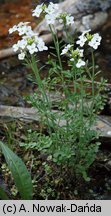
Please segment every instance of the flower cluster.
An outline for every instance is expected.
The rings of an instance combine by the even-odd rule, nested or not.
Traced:
[[[101,37],[98,33],[94,34],[93,35],[89,33],[90,31],[91,30],[86,30],[88,31],[84,31],[79,37],[79,40],[75,41],[77,42],[75,43],[81,47],[83,47],[86,43],[91,47],[94,49],[97,49],[100,44],[102,38]],[[73,50],[73,45],[68,44],[62,51],[61,55],[63,55],[69,53],[70,57],[70,61],[72,62],[75,61],[76,63],[76,67],[79,68],[83,66],[85,66],[85,61],[81,58],[85,57],[83,55],[84,50],[82,49],[77,48],[76,50]]]
[[[33,10],[32,15],[33,16],[39,17],[42,12],[46,14],[45,17],[47,24],[54,24],[56,19],[58,15],[58,11],[57,13],[58,8],[58,4],[53,4],[51,1],[50,3],[47,7],[43,2],[41,5],[39,5]]]
[[[79,47],[83,47],[85,44],[87,42],[89,46],[96,50],[100,44],[102,38],[101,37],[98,33],[94,34],[93,35],[89,33],[90,31],[89,29],[88,31],[84,31],[79,37],[79,39],[76,43],[79,45],[81,46]]]
[[[90,41],[89,39],[88,45],[93,48],[96,49],[97,49],[100,44],[101,40],[102,40],[101,36],[97,33],[96,34],[95,33]]]
[[[39,51],[47,50],[48,48],[45,44],[42,38],[38,37],[38,35],[34,33],[31,27],[30,25],[29,27],[29,22],[21,22],[17,25],[14,25],[13,27],[8,30],[10,34],[17,31],[20,37],[22,35],[22,39],[17,42],[17,43],[13,45],[13,48],[15,52],[19,51],[20,53],[18,56],[19,59],[22,60],[24,59],[28,51],[31,55],[38,52]],[[83,49],[80,49],[86,44],[93,48],[93,49],[97,49],[100,44],[102,38],[100,37],[98,33],[94,34],[90,34],[90,30],[86,31],[84,31],[79,37],[79,38],[76,42],[76,44],[80,47],[75,50],[73,50],[73,45],[69,44],[63,49],[61,55],[63,55],[69,53],[70,58],[70,62],[74,62],[76,63],[76,67],[79,68],[83,66],[85,66],[85,62],[83,59]],[[58,4],[53,4],[51,1],[47,7],[47,5],[43,3],[39,5],[33,10],[32,15],[33,16],[39,17],[43,11],[44,14],[45,12],[45,18],[48,25],[54,25],[56,20],[57,20],[67,26],[68,25],[72,25],[74,22],[74,17],[71,16],[65,12],[66,13],[62,13],[59,9]]]
[[[65,45],[65,47],[62,51],[61,55],[64,55],[68,53],[69,50],[70,52],[70,50],[73,45],[68,44],[66,47]]]
[[[13,34],[11,33],[18,31],[19,36],[21,36],[25,34],[28,35],[32,33],[32,31],[31,26],[28,26],[29,22],[21,22],[17,25],[14,25],[13,27],[9,29],[9,34]]]
[[[37,6],[33,11],[32,16],[34,16],[39,17],[42,12],[45,13],[45,19],[48,25],[54,25],[56,20],[57,20],[61,23],[65,23],[67,25],[72,25],[74,22],[74,17],[69,15],[70,14],[65,13],[61,13],[61,11],[59,9],[58,4],[53,4],[51,1],[47,7],[43,2],[42,4]]]
[[[74,17],[69,15],[70,14],[64,13],[60,13],[58,17],[60,23],[63,23],[67,26],[75,24],[74,23]]]
[[[61,55],[67,54],[68,53],[70,57],[70,61],[73,62],[77,63],[76,64],[76,67],[79,68],[83,66],[85,66],[85,61],[82,60],[84,50],[82,49],[76,48],[78,49],[73,50],[73,45],[68,44],[66,47],[65,45],[65,47],[62,51]]]
[[[21,61],[22,60],[24,59],[27,52],[31,54],[31,55],[39,51],[47,50],[48,49],[44,42],[42,38],[38,37],[38,35],[34,33],[30,26],[26,25],[29,23],[27,22],[23,23],[23,22],[16,25],[9,29],[9,32],[10,34],[17,31],[20,36],[22,36],[22,39],[17,42],[17,43],[13,45],[13,48],[14,52],[20,51],[20,55],[19,53],[18,57]]]
[[[32,15],[33,16],[37,17],[38,18],[41,14],[43,10],[43,2],[42,4],[37,6],[32,12],[33,12]]]
[[[82,58],[85,56],[83,54],[84,50],[82,49],[77,48],[77,49],[71,51],[70,56],[70,61],[73,62],[75,61],[76,63],[76,67],[79,68],[83,66],[85,66],[85,62]]]

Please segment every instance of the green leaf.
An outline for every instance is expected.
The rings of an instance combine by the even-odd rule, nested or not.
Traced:
[[[5,159],[10,170],[14,179],[16,186],[20,194],[22,199],[27,200],[33,199],[32,198],[33,188],[32,184],[31,177],[25,165],[21,159],[14,153],[5,145],[1,142],[0,141],[0,146],[4,155]]]
[[[0,199],[5,200],[9,200],[9,198],[3,188],[0,186]]]

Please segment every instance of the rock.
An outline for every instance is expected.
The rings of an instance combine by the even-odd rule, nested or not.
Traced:
[[[78,0],[65,0],[65,1],[59,4],[59,9],[64,12],[66,12],[70,14],[75,17],[75,22],[70,29],[71,33],[73,34],[76,28],[78,31],[82,31],[91,28],[92,30],[96,30],[99,27],[104,24],[107,19],[108,16],[107,9],[111,7],[111,0]],[[48,28],[44,19],[37,27],[35,30],[41,34],[47,32],[48,32]],[[60,30],[62,31],[63,26],[57,23],[55,24],[55,28],[60,31]]]

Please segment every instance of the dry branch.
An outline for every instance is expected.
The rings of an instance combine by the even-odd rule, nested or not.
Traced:
[[[12,119],[17,119],[21,120],[25,122],[26,121],[35,121],[39,122],[40,121],[40,117],[38,112],[37,109],[33,108],[28,108],[18,107],[8,106],[0,105],[0,114],[1,120],[8,119],[14,120]],[[95,128],[95,129],[100,131],[100,136],[102,137],[111,138],[111,117],[103,116],[98,116],[96,121]],[[61,122],[60,120],[59,126],[61,126],[65,124],[65,122],[63,119]],[[58,113],[62,114],[62,112],[56,110],[52,110],[52,112],[60,112]]]

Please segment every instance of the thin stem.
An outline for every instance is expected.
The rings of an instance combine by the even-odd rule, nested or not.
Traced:
[[[83,123],[84,113],[84,93],[83,82],[81,72],[80,73],[80,90],[81,92],[80,97],[81,95],[80,100],[81,100],[80,109],[81,123],[81,132],[79,133],[83,134],[83,129],[84,121]]]
[[[92,91],[93,101],[94,103],[94,99],[95,93],[94,85],[95,71],[95,66],[94,55],[93,51],[91,52],[92,58]]]
[[[91,113],[93,116],[93,111],[95,100],[95,86],[94,82],[95,78],[95,63],[93,50],[91,51],[92,61],[92,79],[91,77],[92,83],[92,113]]]
[[[67,86],[66,88],[65,81],[63,71],[62,60],[61,62],[60,52],[60,48],[58,38],[56,33],[55,35],[55,32],[53,30],[51,25],[49,25],[50,29],[53,39],[57,55],[60,68],[61,74],[61,79],[63,86],[63,92],[65,93],[65,97],[67,97],[68,91]],[[69,131],[70,126],[69,128],[69,121],[66,117],[66,123],[67,135]],[[65,114],[69,109],[67,102],[65,102]]]
[[[71,35],[70,35],[66,25],[66,23],[64,23],[64,30],[66,34],[68,44],[69,43],[70,44],[74,43],[72,39]]]
[[[63,69],[62,64],[60,56],[60,50],[58,38],[57,36],[54,32],[51,25],[49,25],[50,30],[52,35],[55,47],[58,59],[60,68],[61,68],[62,71]]]
[[[49,103],[48,98],[45,92],[44,87],[42,83],[42,81],[39,74],[39,69],[38,69],[35,57],[32,55],[31,62],[31,66],[32,70],[34,73],[38,86],[40,92],[41,92],[44,102],[45,103],[46,101],[46,105],[41,108],[45,111],[44,112],[46,117],[49,130],[50,135],[50,137],[52,132],[51,131],[51,127],[48,114],[47,115],[47,110],[46,106],[49,108],[47,109],[51,111],[50,101]]]

